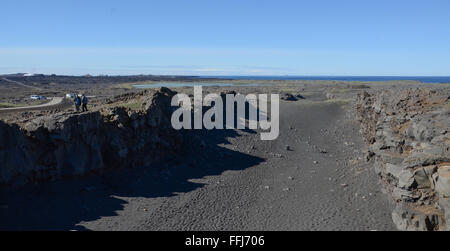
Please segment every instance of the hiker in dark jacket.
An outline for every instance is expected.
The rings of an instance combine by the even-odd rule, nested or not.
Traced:
[[[83,93],[82,98],[82,112],[88,111],[87,106],[88,100],[87,98]]]
[[[81,99],[77,94],[74,100],[76,111],[77,112],[79,112],[80,107],[81,103]]]

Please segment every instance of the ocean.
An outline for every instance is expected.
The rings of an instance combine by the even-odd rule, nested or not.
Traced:
[[[424,83],[450,83],[450,77],[440,76],[203,76],[199,78],[217,78],[222,79],[245,80],[325,80],[348,81],[364,81],[368,82],[373,81],[396,81],[403,80],[418,81]]]

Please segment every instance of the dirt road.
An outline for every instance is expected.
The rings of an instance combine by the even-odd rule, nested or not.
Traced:
[[[43,104],[31,106],[19,107],[1,108],[0,107],[0,111],[11,111],[22,110],[26,110],[40,108],[44,108],[58,105],[62,103],[63,99],[64,98],[58,97],[53,97],[48,99],[50,99],[50,102]]]
[[[2,191],[0,205],[0,229],[55,230],[269,230],[395,230],[390,214],[391,209],[386,196],[381,193],[377,178],[371,167],[361,160],[363,144],[358,134],[358,127],[346,110],[336,104],[328,102],[311,103],[300,101],[296,102],[282,102],[280,115],[281,123],[280,137],[274,141],[259,141],[259,134],[252,131],[238,131],[222,130],[205,132],[205,148],[186,157],[157,167],[121,170],[98,177],[85,178],[75,181],[62,181],[37,187],[29,186],[13,193]]]

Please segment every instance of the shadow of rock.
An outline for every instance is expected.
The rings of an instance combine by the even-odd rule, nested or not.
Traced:
[[[197,179],[207,176],[219,175],[227,170],[242,170],[260,163],[263,159],[224,148],[216,145],[227,142],[226,137],[237,137],[236,130],[214,130],[212,131],[195,131],[196,136],[208,135],[203,144],[197,145],[188,153],[184,156],[176,157],[165,163],[157,163],[147,167],[129,168],[111,171],[100,176],[94,176],[86,177],[75,180],[64,180],[46,184],[36,185],[29,185],[14,191],[2,190],[0,204],[0,230],[89,230],[76,225],[81,222],[92,221],[103,217],[114,216],[134,197],[154,198],[175,196],[179,193],[190,192],[205,185],[190,181],[192,179]]]
[[[17,189],[4,188],[0,190],[0,230],[89,230],[77,224],[107,217],[118,215],[133,198],[152,198],[177,196],[177,193],[187,193],[206,185],[191,181],[207,176],[219,175],[228,170],[242,170],[261,163],[264,159],[221,147],[220,144],[229,144],[228,138],[239,137],[237,130],[188,130],[181,132],[185,135],[183,145],[186,150],[181,154],[166,155],[164,159],[149,162],[138,166],[110,170],[92,175],[36,184],[29,184]],[[251,133],[256,133],[250,130],[245,130]]]

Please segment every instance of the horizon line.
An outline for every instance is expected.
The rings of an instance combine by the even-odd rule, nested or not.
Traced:
[[[53,75],[60,76],[85,76],[89,75],[94,77],[107,76],[174,76],[197,77],[392,77],[396,78],[405,77],[411,78],[416,77],[422,77],[439,78],[443,77],[446,78],[450,78],[450,75],[346,75],[334,75],[318,74],[314,75],[310,74],[282,74],[260,75],[250,75],[246,74],[238,75],[234,74],[230,75],[220,74],[213,74],[209,75],[207,74],[203,75],[189,74],[153,74],[149,73],[131,74],[93,74],[89,73],[81,74],[64,74],[42,73],[16,72],[14,73],[0,73],[0,76],[8,75],[12,75],[29,74],[32,76],[37,75],[44,75],[49,76]]]

